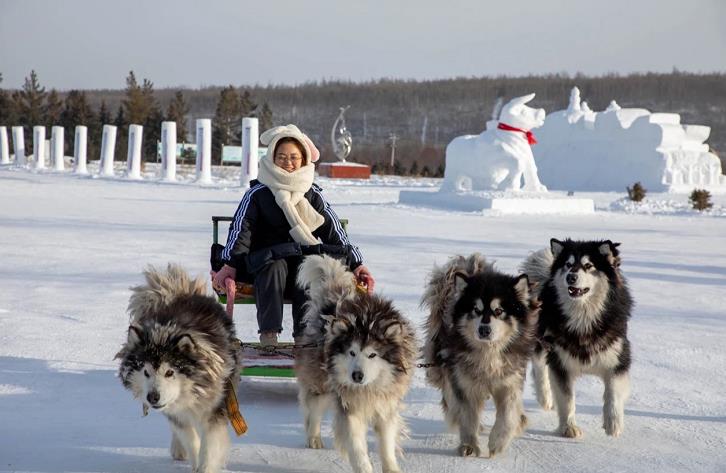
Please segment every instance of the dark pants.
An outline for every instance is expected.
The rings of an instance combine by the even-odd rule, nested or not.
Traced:
[[[303,306],[307,299],[304,291],[296,286],[295,280],[299,266],[302,261],[302,257],[291,257],[283,259],[272,260],[261,268],[255,275],[254,283],[259,332],[282,332],[283,308],[284,298],[292,299],[293,329],[293,337],[301,335],[304,327],[302,321],[304,313]]]

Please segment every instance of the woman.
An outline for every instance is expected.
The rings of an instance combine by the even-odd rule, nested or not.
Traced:
[[[250,189],[245,193],[233,219],[225,248],[222,254],[225,264],[213,279],[222,288],[227,277],[235,278],[240,270],[249,273],[254,282],[260,340],[262,346],[276,346],[278,335],[282,330],[283,300],[285,296],[291,298],[293,307],[293,338],[302,334],[303,303],[307,300],[304,292],[295,285],[295,278],[304,254],[328,253],[344,258],[357,279],[372,293],[375,282],[370,272],[362,263],[362,257],[357,247],[351,245],[338,217],[323,197],[321,188],[314,183],[314,163],[319,157],[319,152],[310,139],[292,124],[273,128],[263,133],[259,140],[268,147],[267,154],[260,160],[258,178],[250,182]]]

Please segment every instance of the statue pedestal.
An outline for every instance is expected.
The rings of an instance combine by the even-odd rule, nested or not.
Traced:
[[[320,163],[318,166],[318,174],[323,177],[347,179],[369,179],[371,174],[371,168],[369,165],[347,162],[337,162],[335,163]]]
[[[542,193],[528,192],[496,191],[488,192],[484,191],[454,192],[401,191],[399,197],[399,203],[409,205],[468,212],[493,211],[504,214],[589,214],[594,212],[594,203],[592,199],[567,196],[565,192],[546,192]]]

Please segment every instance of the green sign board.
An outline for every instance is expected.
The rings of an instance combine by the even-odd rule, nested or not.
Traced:
[[[228,146],[224,145],[222,149],[222,163],[241,163],[242,157],[242,146]],[[267,147],[258,147],[258,160],[262,158],[267,152]]]

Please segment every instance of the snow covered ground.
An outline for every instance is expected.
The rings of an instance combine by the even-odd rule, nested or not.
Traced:
[[[540,410],[528,384],[524,397],[530,427],[501,458],[460,459],[454,455],[458,436],[445,430],[437,392],[426,385],[423,371],[417,370],[404,415],[411,431],[401,465],[406,472],[601,472],[605,471],[726,472],[726,349],[726,246],[726,197],[715,196],[716,208],[705,216],[688,209],[685,196],[652,195],[639,207],[619,201],[623,194],[585,194],[595,199],[597,212],[588,216],[503,216],[408,207],[397,204],[400,189],[435,188],[439,181],[387,178],[366,183],[319,181],[339,214],[350,220],[349,231],[377,279],[377,288],[419,325],[425,317],[418,304],[426,274],[434,263],[443,263],[451,254],[478,251],[497,261],[500,269],[513,272],[528,252],[544,246],[551,237],[608,238],[622,242],[623,266],[637,303],[630,327],[633,346],[632,395],[626,406],[626,431],[620,439],[607,438],[601,428],[602,385],[589,377],[577,383],[577,411],[585,439],[568,441],[553,434],[557,414]],[[212,187],[76,177],[69,174],[37,173],[0,167],[0,472],[187,472],[188,464],[171,461],[168,452],[169,434],[165,419],[156,412],[143,419],[140,407],[118,382],[113,357],[126,335],[128,287],[139,283],[144,265],[179,262],[196,274],[207,274],[212,215],[232,214],[241,196],[232,169]],[[331,448],[319,451],[305,449],[294,380],[244,379],[241,389],[241,409],[251,427],[248,434],[234,440],[228,470],[236,472],[350,472],[350,466]],[[237,313],[238,335],[245,340],[254,338],[256,325],[251,308],[243,306]],[[326,447],[332,445],[330,420],[322,428]],[[369,437],[374,465],[381,471],[373,435]],[[488,409],[484,421],[492,425],[492,411]],[[287,315],[285,337],[289,337],[291,321]]]

